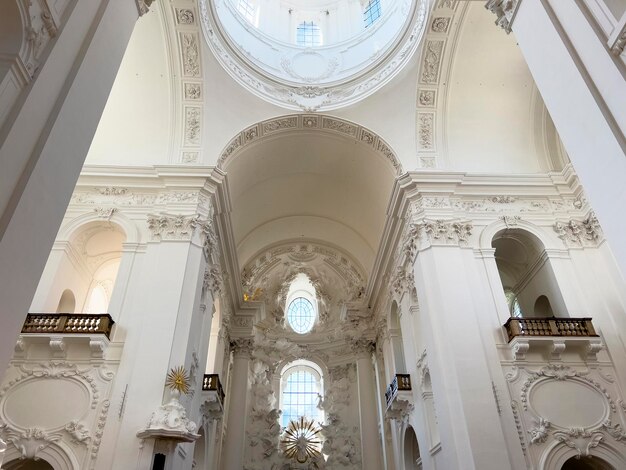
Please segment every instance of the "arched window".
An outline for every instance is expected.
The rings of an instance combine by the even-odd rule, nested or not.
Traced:
[[[254,3],[250,0],[238,0],[237,9],[242,16],[249,22],[253,24],[255,23],[256,13],[256,7]]]
[[[364,20],[366,28],[372,25],[376,20],[380,18],[382,13],[381,9],[380,0],[369,0],[364,10]]]
[[[317,320],[317,302],[315,289],[308,277],[304,274],[298,274],[290,284],[286,299],[285,309],[288,326],[295,332],[299,334],[305,334],[311,331]]]
[[[287,427],[290,421],[297,420],[302,417],[318,422],[323,422],[323,412],[317,407],[318,401],[318,396],[323,394],[322,376],[321,371],[317,365],[308,361],[301,360],[288,364],[283,371],[281,378],[281,396],[282,426]]]
[[[505,289],[505,294],[511,315],[512,317],[519,318],[523,317],[521,310],[516,294],[510,289]]]
[[[322,46],[322,38],[320,26],[312,21],[304,21],[298,25],[296,33],[296,43],[301,46],[310,47]]]

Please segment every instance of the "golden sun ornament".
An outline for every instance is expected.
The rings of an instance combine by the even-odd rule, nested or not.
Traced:
[[[188,394],[190,387],[190,378],[187,372],[183,366],[179,366],[171,369],[167,376],[165,385],[173,391],[177,391],[183,394]]]
[[[313,420],[308,420],[301,416],[299,420],[290,421],[281,443],[283,447],[283,452],[285,456],[291,459],[295,459],[298,463],[304,463],[309,459],[313,460],[318,459],[321,455],[321,441],[318,436],[321,430]]]

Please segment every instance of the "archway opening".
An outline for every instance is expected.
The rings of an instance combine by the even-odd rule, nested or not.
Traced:
[[[555,307],[557,316],[568,316],[555,275],[544,247],[540,240],[528,231],[517,229],[507,229],[496,234],[492,241],[492,246],[495,250],[495,259],[510,313],[512,317],[545,317],[554,315],[553,306]]]
[[[75,313],[76,301],[74,294],[71,289],[65,289],[62,294],[57,307],[56,312],[59,313]]]
[[[421,459],[419,446],[416,434],[411,426],[408,426],[405,432],[404,441],[404,470],[418,470],[422,468],[421,463]]]
[[[565,462],[561,468],[561,470],[618,470],[610,464],[604,460],[598,457],[594,456],[589,456],[587,457],[572,457]]]
[[[46,461],[42,459],[35,460],[29,459],[15,459],[3,465],[3,469],[8,470],[54,470],[54,467]]]

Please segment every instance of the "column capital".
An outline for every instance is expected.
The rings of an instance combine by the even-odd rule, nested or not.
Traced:
[[[371,340],[363,338],[359,338],[361,339],[356,339],[351,342],[351,348],[354,353],[358,355],[370,356],[374,352],[375,348],[375,342]]]
[[[485,8],[494,13],[497,17],[495,24],[499,26],[505,30],[508,35],[511,32],[514,19],[522,0],[488,0],[485,5]]]
[[[139,16],[142,16],[148,12],[150,7],[153,2],[153,0],[135,0],[139,14]]]
[[[254,338],[235,338],[230,341],[230,348],[233,352],[234,355],[245,356],[251,356],[254,348]]]

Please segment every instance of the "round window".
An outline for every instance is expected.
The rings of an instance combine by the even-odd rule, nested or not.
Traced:
[[[296,333],[303,334],[309,332],[313,326],[315,318],[315,313],[313,305],[310,301],[302,297],[298,297],[291,302],[288,308],[287,318],[290,326]]]

